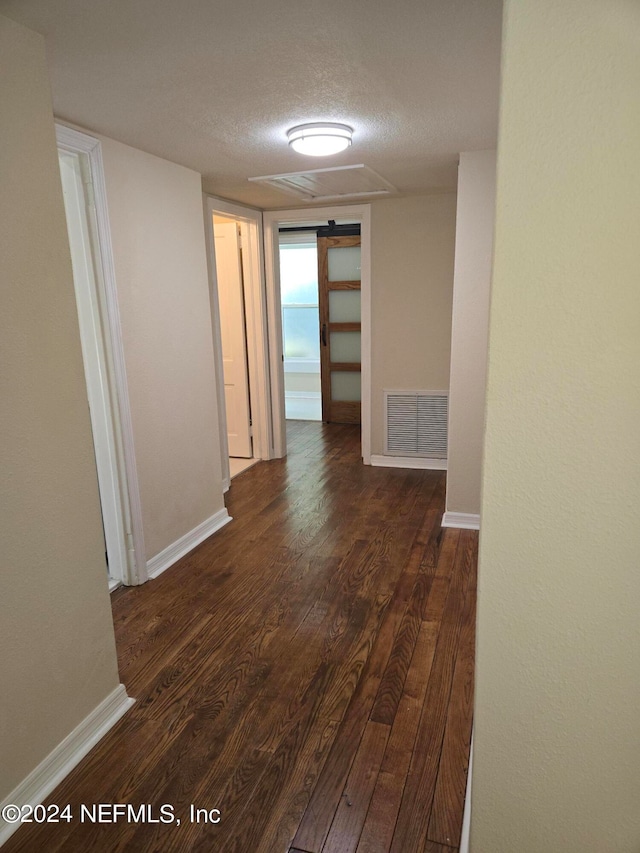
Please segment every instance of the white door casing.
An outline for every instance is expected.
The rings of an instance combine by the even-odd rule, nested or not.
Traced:
[[[215,254],[218,288],[227,428],[229,455],[235,457],[252,458],[252,451],[250,409],[243,282],[238,230],[236,222],[214,223]]]
[[[70,234],[70,243],[88,397],[90,406],[99,487],[112,588],[120,582],[131,585],[146,581],[144,539],[134,446],[112,254],[100,142],[90,135],[56,124],[56,133]]]

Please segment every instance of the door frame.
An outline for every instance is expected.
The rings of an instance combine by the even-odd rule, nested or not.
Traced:
[[[364,464],[371,464],[371,231],[371,204],[299,208],[287,210],[265,211],[263,216],[266,287],[269,326],[271,331],[269,351],[272,381],[271,386],[273,421],[273,444],[275,457],[286,456],[286,430],[283,353],[279,272],[278,230],[281,225],[298,225],[315,224],[318,220],[343,219],[361,223],[361,401],[362,406],[361,437],[362,456]]]
[[[94,444],[99,472],[99,486],[110,575],[109,585],[111,589],[121,584],[138,585],[147,580],[143,525],[124,352],[108,213],[106,189],[100,141],[92,136],[56,123],[57,148],[86,158],[90,173],[84,178],[94,271],[93,282],[84,281],[87,298],[82,305],[78,303],[78,311],[83,340],[90,346],[103,366],[103,371],[85,372],[88,394],[93,406],[92,418],[99,418],[100,430],[94,429]]]
[[[225,492],[230,488],[230,479],[220,322],[213,225],[213,215],[218,214],[232,218],[240,223],[243,246],[243,264],[249,383],[251,406],[253,449],[254,458],[267,460],[276,456],[274,452],[270,385],[271,379],[267,322],[267,305],[265,292],[263,236],[263,216],[262,211],[234,203],[208,194],[203,195],[214,353],[216,366],[216,389],[217,393],[223,485]]]

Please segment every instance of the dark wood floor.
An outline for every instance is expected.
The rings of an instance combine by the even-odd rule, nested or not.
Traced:
[[[120,590],[112,598],[122,682],[138,702],[57,789],[48,802],[71,805],[77,815],[80,803],[150,804],[156,819],[162,804],[170,804],[181,823],[60,824],[24,827],[9,840],[5,851],[220,851],[224,853],[452,853],[459,847],[472,714],[477,533],[440,528],[446,479],[441,472],[372,468],[360,464],[358,427],[291,422],[288,459],[258,464],[235,479],[227,503],[235,520],[160,577],[143,587]],[[190,805],[222,813],[218,824],[190,821]]]

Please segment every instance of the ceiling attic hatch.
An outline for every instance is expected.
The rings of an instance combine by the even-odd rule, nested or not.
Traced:
[[[311,202],[343,200],[348,198],[387,195],[397,192],[395,187],[367,166],[362,164],[347,166],[331,167],[290,173],[248,178],[252,182],[261,183],[286,193],[292,194],[305,201]]]

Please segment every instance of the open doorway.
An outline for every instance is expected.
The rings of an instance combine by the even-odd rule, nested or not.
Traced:
[[[361,252],[359,223],[339,224],[331,220],[317,226],[279,226],[280,293],[282,316],[285,413],[286,420],[321,420],[327,423],[361,423]]]
[[[299,231],[282,228],[279,232],[280,287],[282,331],[283,335],[285,414],[286,420],[322,421],[321,371],[320,366],[320,328],[318,282],[318,260],[316,232],[312,230]]]
[[[222,475],[225,490],[230,487],[232,477],[259,461],[273,457],[269,359],[263,269],[262,212],[205,195],[205,212],[209,261],[213,339],[216,361]]]
[[[362,456],[365,463],[370,465],[371,329],[370,269],[370,205],[313,208],[264,212],[266,278],[270,327],[272,331],[270,354],[271,358],[273,427],[275,456],[286,455],[286,423],[291,411],[292,374],[300,371],[301,362],[289,345],[286,327],[294,322],[286,316],[296,311],[308,311],[307,324],[311,326],[309,294],[300,293],[298,304],[291,304],[286,269],[287,253],[296,251],[282,246],[295,235],[301,244],[317,241],[319,228],[327,228],[329,221],[334,220],[337,225],[357,225],[353,235],[342,237],[332,236],[324,248],[339,249],[341,259],[353,252],[342,253],[341,241],[346,240],[344,248],[351,249],[358,243],[358,257],[345,274],[325,271],[326,303],[347,296],[348,306],[340,305],[347,313],[336,316],[328,313],[314,322],[321,362],[328,359],[328,369],[321,370],[321,401],[336,403],[333,412],[324,412],[321,418],[327,421],[343,422],[344,413],[336,410],[349,408],[350,423],[361,423]],[[321,257],[315,284],[316,292],[322,294],[323,262]],[[310,370],[315,353],[309,337],[306,353]],[[348,315],[357,301],[358,317]],[[324,263],[328,266],[328,258],[325,252]],[[309,393],[309,386],[305,385],[305,394]]]
[[[249,382],[242,242],[242,225],[234,219],[218,214],[213,214],[213,225],[223,367],[226,426],[231,478],[254,463],[252,431],[251,398]]]

